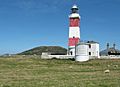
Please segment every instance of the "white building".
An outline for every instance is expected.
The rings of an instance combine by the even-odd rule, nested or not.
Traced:
[[[93,41],[89,41],[87,42],[80,42],[76,45],[75,58],[76,61],[81,61],[79,62],[88,61],[90,59],[100,58],[99,53],[99,43]]]
[[[100,58],[99,51],[99,43],[97,43],[99,42],[89,41],[87,42],[89,46],[88,45],[89,49],[88,50],[90,59],[93,58],[91,59],[96,58]]]

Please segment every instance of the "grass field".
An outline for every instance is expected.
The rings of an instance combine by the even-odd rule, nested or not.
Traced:
[[[120,87],[120,60],[91,60],[87,62],[81,63],[70,60],[54,60],[56,59],[50,60],[44,60],[37,58],[23,58],[19,57],[17,58],[0,58],[0,87]],[[105,70],[108,69],[110,70],[110,73],[104,73],[104,69]]]

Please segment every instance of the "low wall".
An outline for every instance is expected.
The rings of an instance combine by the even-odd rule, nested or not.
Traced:
[[[41,59],[50,59],[54,58],[59,59],[71,59],[75,58],[75,56],[69,55],[50,55],[44,54],[46,55],[41,55]],[[90,56],[89,55],[89,59],[98,59],[98,57]],[[99,57],[99,59],[100,59],[100,58]]]
[[[101,56],[100,60],[101,59],[120,59],[120,55],[117,56],[113,55],[111,56]]]
[[[54,58],[59,59],[71,59],[75,58],[75,56],[67,55],[41,55],[41,59],[50,59]],[[89,56],[89,59],[120,59],[120,55],[118,56],[113,55],[111,56],[100,56],[99,58],[95,56]]]
[[[73,59],[74,57],[75,56],[67,55],[41,55],[41,59],[50,59],[54,58],[59,59]]]

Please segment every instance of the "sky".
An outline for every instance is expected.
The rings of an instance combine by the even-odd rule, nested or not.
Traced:
[[[81,26],[80,24],[81,32],[81,40],[84,41],[89,40],[93,40],[99,42],[100,46],[100,50],[102,50],[106,48],[106,43],[110,43],[110,47],[114,43],[116,43],[117,48],[120,49],[120,0],[0,0],[0,54],[10,53],[11,54],[18,53],[35,47],[42,46],[61,46],[67,48],[68,46],[68,41],[69,21],[69,15],[71,11],[71,7],[75,4],[79,7],[79,13],[81,16]]]

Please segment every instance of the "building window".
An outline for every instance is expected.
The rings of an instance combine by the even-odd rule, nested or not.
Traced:
[[[71,50],[70,54],[73,55],[73,52]]]
[[[89,48],[91,48],[91,44],[89,44]]]
[[[91,52],[89,52],[89,55],[91,55]]]

